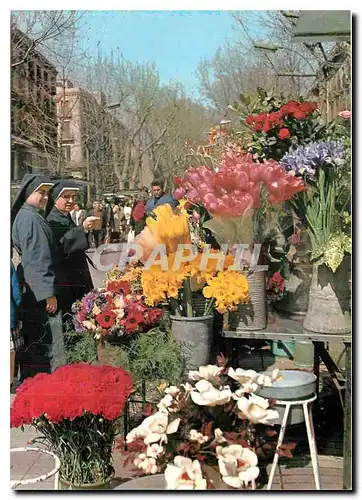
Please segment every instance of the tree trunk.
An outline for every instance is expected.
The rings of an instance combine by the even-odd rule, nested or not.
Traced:
[[[154,162],[152,156],[147,152],[146,154],[142,156],[141,166],[140,179],[140,185],[143,186],[150,186],[151,183],[154,177],[153,173],[154,167]]]
[[[134,152],[134,166],[132,174],[129,185],[130,189],[135,189],[137,182],[139,170],[141,160],[140,147],[141,146],[137,145]]]
[[[125,149],[125,155],[124,160],[123,169],[120,176],[118,170],[116,173],[119,181],[119,185],[120,191],[124,189],[125,182],[127,178],[127,174],[129,165],[130,154],[131,150],[131,145],[129,140],[126,140]]]

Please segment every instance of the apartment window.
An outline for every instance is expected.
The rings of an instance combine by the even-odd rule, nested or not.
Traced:
[[[64,121],[63,124],[63,129],[62,138],[63,140],[67,140],[71,139],[70,130],[70,121]]]
[[[70,116],[70,104],[68,100],[62,100],[60,106],[60,110],[61,116],[66,118]]]
[[[62,148],[63,157],[65,161],[69,163],[71,160],[71,146],[69,145],[63,145]]]

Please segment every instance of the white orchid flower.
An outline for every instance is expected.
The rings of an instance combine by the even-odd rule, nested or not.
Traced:
[[[200,444],[202,444],[208,441],[210,439],[206,436],[205,436],[201,433],[193,429],[191,430],[190,431],[189,438],[187,438],[191,441],[195,441],[199,443]]]
[[[171,394],[167,394],[167,395],[163,397],[157,405],[159,411],[168,413],[168,411],[171,411],[169,407],[173,404],[173,397]]]
[[[282,380],[283,377],[279,375],[279,368],[278,370],[277,368],[272,371],[271,375],[266,374],[266,373],[259,374],[257,381],[258,384],[265,387],[271,387],[273,383],[273,382],[277,381]]]
[[[219,381],[219,376],[223,368],[215,365],[207,365],[203,366],[200,366],[198,371],[189,371],[188,378],[191,380],[197,381],[202,380],[206,380],[214,384],[218,384],[220,380]]]
[[[129,443],[140,437],[144,438],[145,444],[160,443],[167,443],[167,434],[174,434],[178,429],[180,418],[173,420],[169,425],[168,420],[168,416],[166,413],[158,411],[144,420],[141,425],[131,431],[126,437],[126,442]]]
[[[206,380],[201,380],[195,384],[195,388],[191,393],[191,398],[195,404],[202,406],[217,406],[222,405],[230,401],[232,393],[228,385],[219,390],[214,387],[211,383]]]
[[[220,444],[226,442],[227,442],[226,438],[225,438],[221,429],[218,428],[214,430],[214,434],[215,438],[214,437],[213,443],[217,443]]]
[[[174,464],[167,465],[164,474],[168,491],[169,490],[207,490],[207,482],[202,476],[201,466],[198,460],[192,461],[190,458],[179,456],[174,457]]]
[[[251,422],[256,424],[259,423],[267,425],[269,424],[273,425],[273,420],[279,419],[279,413],[275,410],[269,409],[269,404],[268,400],[259,396],[252,394],[248,399],[244,397],[240,398],[237,403],[237,406],[241,413],[240,417],[246,418]]]
[[[153,443],[147,447],[146,454],[147,457],[157,458],[159,456],[163,453],[164,449],[163,447],[156,443]]]
[[[175,396],[180,392],[180,389],[178,387],[174,386],[171,386],[167,388],[163,391],[167,394],[169,394],[174,397]]]
[[[144,453],[141,453],[134,461],[134,465],[139,468],[143,470],[146,474],[155,474],[158,472],[158,468],[156,464],[156,459],[151,457],[147,457]]]
[[[193,386],[190,383],[186,382],[185,384],[181,384],[181,387],[183,387],[187,395],[189,393],[193,390]]]
[[[239,384],[243,385],[249,383],[255,382],[257,379],[259,374],[256,371],[252,370],[244,370],[241,368],[237,368],[235,371],[231,366],[228,370],[228,376],[233,379],[236,380]]]
[[[224,447],[219,446],[216,448],[216,452],[220,473],[224,482],[234,488],[241,488],[251,482],[253,485],[260,472],[258,466],[257,468],[258,460],[257,455],[251,450],[236,444]]]
[[[250,394],[255,392],[258,390],[259,386],[257,383],[253,382],[248,382],[240,386],[240,388],[233,393],[233,399],[236,400],[240,399],[244,394]]]

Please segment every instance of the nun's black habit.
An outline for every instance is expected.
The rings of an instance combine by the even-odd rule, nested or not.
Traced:
[[[48,177],[26,174],[22,181],[11,209],[12,223],[12,243],[21,258],[17,271],[24,290],[21,311],[23,326],[24,346],[19,352],[19,361],[22,380],[39,372],[51,372],[64,361],[64,347],[60,311],[51,317],[46,311],[46,299],[57,295],[57,282],[59,278],[59,255],[58,246],[52,230],[44,218],[42,211],[26,203],[27,198],[42,185],[53,185]]]
[[[70,214],[61,212],[55,205],[56,201],[64,190],[79,190],[77,184],[71,180],[58,180],[54,185],[49,194],[49,198],[45,214],[46,219],[53,231],[58,244],[61,256],[60,267],[63,281],[58,284],[61,300],[63,312],[70,312],[72,303],[80,299],[93,288],[91,279],[85,254],[85,250],[89,248],[88,237],[82,225],[77,227],[71,218]]]

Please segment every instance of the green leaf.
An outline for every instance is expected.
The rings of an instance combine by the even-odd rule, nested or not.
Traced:
[[[246,95],[243,93],[241,93],[240,96],[240,100],[245,106],[249,106],[251,101],[250,96]]]
[[[262,100],[266,99],[267,95],[268,95],[266,91],[261,87],[257,87],[257,92],[259,96]]]
[[[343,233],[339,233],[332,236],[324,247],[319,252],[315,251],[312,252],[312,260],[320,257],[317,263],[320,264],[325,264],[330,267],[333,272],[335,272],[341,264],[343,260],[345,253],[351,253],[352,249],[352,245],[350,237]]]

